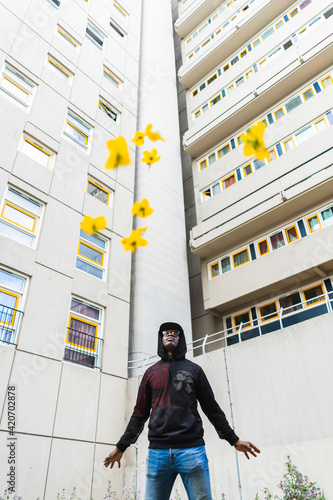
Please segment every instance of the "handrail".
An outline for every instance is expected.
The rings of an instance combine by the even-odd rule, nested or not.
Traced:
[[[246,332],[246,329],[251,327],[259,330],[259,336],[263,335],[262,330],[262,326],[268,324],[278,321],[281,329],[288,327],[283,324],[284,318],[293,316],[305,311],[303,305],[314,308],[324,304],[326,305],[327,312],[333,312],[333,306],[332,304],[333,296],[330,300],[329,293],[324,293],[311,299],[303,300],[289,307],[282,307],[273,312],[249,322],[241,323],[236,327],[227,328],[218,332],[213,333],[187,343],[188,352],[193,352],[197,349],[202,349],[202,353],[206,354],[206,347],[217,342],[224,342],[223,347],[229,347],[226,341],[236,337],[239,343],[243,342],[241,333]],[[145,358],[130,360],[128,363],[128,370],[142,369],[143,370],[154,363],[159,359],[158,355],[150,355]],[[295,311],[285,312],[300,305],[303,306]],[[202,342],[198,345],[193,345],[199,342]],[[211,339],[217,336],[219,337],[212,340]]]

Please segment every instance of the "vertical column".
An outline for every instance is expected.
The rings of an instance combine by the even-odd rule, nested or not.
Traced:
[[[169,321],[179,322],[183,327],[188,340],[191,340],[190,321],[190,303],[189,299],[184,209],[176,80],[171,3],[170,0],[143,0],[141,35],[138,119],[138,129],[144,131],[147,124],[152,123],[153,129],[159,132],[166,141],[150,142],[146,137],[144,146],[137,149],[136,160],[136,179],[135,198],[137,202],[146,197],[154,211],[150,218],[135,220],[135,227],[148,227],[143,237],[148,240],[148,245],[137,250],[133,256],[130,337],[130,358],[134,359],[146,355],[156,353],[158,327],[162,322]],[[162,159],[150,167],[141,162],[143,151],[156,148]]]

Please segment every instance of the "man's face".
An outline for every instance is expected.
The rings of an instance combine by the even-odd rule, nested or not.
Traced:
[[[174,330],[169,330],[163,333],[162,339],[163,345],[166,351],[172,353],[176,348],[179,342],[179,332],[173,331]]]

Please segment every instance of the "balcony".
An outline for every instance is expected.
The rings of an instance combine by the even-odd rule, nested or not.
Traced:
[[[101,369],[101,355],[103,339],[74,329],[68,328],[66,341],[64,355],[64,360],[91,368],[96,369]]]
[[[186,37],[190,32],[194,30],[199,23],[210,15],[212,11],[212,5],[211,0],[196,0],[192,2],[189,0],[187,0],[180,10],[180,16],[177,20],[174,25],[176,31],[181,38]]]
[[[194,122],[184,136],[183,142],[185,151],[194,158],[211,148],[225,137],[237,131],[250,121],[255,119],[268,108],[281,100],[305,83],[326,69],[333,58],[333,37],[330,23],[326,21],[312,31],[311,36],[305,37],[299,41],[298,46],[292,46],[279,57],[274,58],[274,64],[268,64],[240,87],[218,103],[206,113]]]
[[[189,88],[220,64],[224,60],[231,56],[237,47],[244,45],[262,29],[271,22],[293,3],[288,0],[269,0],[263,7],[263,2],[253,4],[242,16],[238,24],[233,25],[211,41],[200,53],[196,58],[191,58],[180,67],[178,74],[179,80],[185,88]]]
[[[8,307],[5,305],[0,304],[0,342],[11,345],[16,345],[17,334],[21,319],[23,315],[22,311]]]

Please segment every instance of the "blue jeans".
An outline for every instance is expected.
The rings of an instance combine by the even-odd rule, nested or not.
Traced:
[[[177,475],[180,474],[189,500],[212,500],[211,494],[208,462],[204,445],[198,447],[183,449],[149,449],[147,461],[146,489],[145,500],[169,500],[170,494]]]

